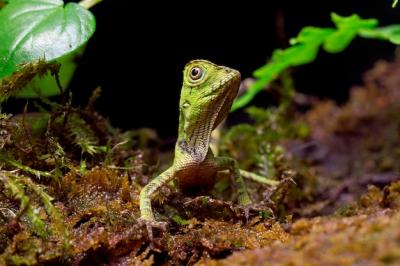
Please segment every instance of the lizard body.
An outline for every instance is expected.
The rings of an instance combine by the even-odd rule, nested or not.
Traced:
[[[251,201],[242,176],[250,178],[273,186],[277,181],[268,180],[255,174],[240,170],[236,161],[229,157],[215,157],[209,147],[212,131],[225,119],[238,92],[241,77],[239,71],[223,66],[219,66],[204,60],[193,60],[186,65],[183,72],[184,78],[180,98],[179,109],[180,113],[179,120],[178,138],[175,147],[175,157],[171,167],[154,179],[141,190],[140,197],[140,209],[141,215],[140,220],[148,224],[156,224],[153,212],[151,208],[151,195],[160,187],[172,180],[176,180],[179,188],[184,190],[190,187],[206,187],[212,185],[217,171],[229,170],[233,175],[238,188],[238,202],[242,205],[249,205]]]

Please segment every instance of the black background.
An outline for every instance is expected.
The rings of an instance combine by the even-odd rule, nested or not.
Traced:
[[[308,25],[331,27],[330,13],[335,12],[344,16],[356,13],[365,18],[376,17],[384,25],[399,23],[400,7],[391,9],[392,0],[356,0],[256,1],[184,1],[174,7],[175,1],[131,1],[106,0],[91,9],[97,20],[97,30],[87,47],[86,52],[80,60],[78,70],[71,84],[75,103],[81,105],[85,104],[92,90],[101,84],[103,93],[97,104],[97,108],[101,114],[111,119],[113,125],[126,129],[144,127],[155,128],[162,137],[174,137],[177,129],[179,92],[182,80],[181,73],[186,62],[192,59],[205,59],[240,70],[243,77],[249,77],[253,70],[263,65],[276,47],[286,47],[289,38],[297,35],[301,28]],[[333,55],[320,52],[316,62],[293,70],[297,90],[323,97],[334,98],[340,102],[345,100],[350,86],[361,83],[362,73],[371,67],[378,58],[393,59],[395,46],[384,42],[357,38],[344,53]],[[283,23],[283,31],[277,31],[278,19]]]

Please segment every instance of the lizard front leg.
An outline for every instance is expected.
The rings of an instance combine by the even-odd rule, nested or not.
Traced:
[[[237,161],[232,158],[228,157],[216,157],[212,159],[217,170],[218,171],[228,170],[233,174],[235,182],[238,184],[238,195],[239,193],[238,201],[240,205],[247,205],[251,204],[251,200],[247,191],[247,189],[239,168]]]
[[[261,183],[266,185],[275,186],[279,184],[279,181],[273,180],[257,174],[240,169],[240,172],[241,176],[246,177],[244,178],[250,179],[256,182]]]
[[[173,165],[161,174],[152,180],[141,190],[140,195],[140,215],[139,221],[145,224],[149,233],[150,239],[152,239],[152,232],[151,227],[158,227],[165,228],[164,224],[156,221],[152,210],[151,201],[151,197],[154,192],[161,187],[170,181],[174,176],[174,172]]]

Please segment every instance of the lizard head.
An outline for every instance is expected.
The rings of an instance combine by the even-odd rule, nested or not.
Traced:
[[[208,61],[202,60],[195,60],[190,62],[185,66],[184,71],[183,85],[181,91],[180,106],[179,131],[178,152],[182,151],[196,159],[196,162],[202,162],[206,156],[208,151],[212,130],[228,115],[233,101],[237,95],[240,83],[240,73],[233,69],[226,67],[216,65]]]
[[[240,73],[236,70],[223,66],[219,66],[205,60],[192,60],[184,67],[184,76],[180,102],[180,109],[184,114],[186,118],[185,124],[186,128],[198,126],[205,123],[213,129],[227,116],[231,107],[233,101],[237,95],[240,84]]]

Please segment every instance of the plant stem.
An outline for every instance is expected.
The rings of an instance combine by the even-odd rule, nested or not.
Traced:
[[[20,163],[13,159],[8,157],[7,155],[2,152],[0,152],[0,160],[1,160],[12,166],[13,166],[23,171],[34,175],[38,178],[39,178],[42,176],[55,179],[54,178],[54,177],[51,173],[33,169]]]
[[[79,6],[80,5],[86,9],[89,9],[102,1],[103,0],[83,0],[79,2]]]

